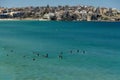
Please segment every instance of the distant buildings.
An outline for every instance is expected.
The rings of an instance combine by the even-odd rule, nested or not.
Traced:
[[[96,7],[98,8],[91,6],[71,6],[65,5],[67,6],[50,7],[49,5],[41,7],[36,6],[38,7],[34,7],[30,6],[32,7],[15,8],[0,8],[0,19],[9,19],[7,18],[14,19],[27,19],[25,18],[34,19],[38,19],[53,20],[58,20],[73,21],[119,21],[120,19],[120,10],[118,10],[114,8],[104,8]]]

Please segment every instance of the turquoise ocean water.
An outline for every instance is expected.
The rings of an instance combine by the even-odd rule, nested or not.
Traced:
[[[120,23],[118,22],[67,22],[49,21],[0,21],[0,80],[120,80]],[[62,57],[63,55],[63,59],[59,59],[58,56],[61,52],[63,52]],[[32,53],[33,52],[39,52],[40,55],[38,56]],[[44,54],[48,54],[48,58],[44,58],[42,55],[46,55]],[[85,51],[85,53],[82,52]]]

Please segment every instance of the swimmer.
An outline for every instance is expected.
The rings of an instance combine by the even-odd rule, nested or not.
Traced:
[[[72,51],[71,49],[70,53],[74,52]]]
[[[79,53],[79,50],[77,50],[77,53]]]
[[[64,52],[59,53],[62,55],[63,53]]]
[[[85,54],[86,53],[83,49],[83,54]]]
[[[48,54],[47,54],[43,57],[48,58]]]
[[[10,52],[13,52],[13,50],[10,50]]]
[[[33,61],[35,61],[35,58],[33,58]]]
[[[39,56],[39,53],[36,55]]]
[[[63,57],[61,53],[60,53],[58,57],[60,58],[58,59],[63,59]]]
[[[22,56],[25,58],[27,56]]]

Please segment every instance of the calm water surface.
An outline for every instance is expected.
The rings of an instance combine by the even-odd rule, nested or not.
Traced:
[[[0,80],[120,80],[120,27],[120,23],[118,22],[66,22],[48,21],[50,22],[44,21],[0,21]],[[62,60],[58,58],[58,55],[62,52],[63,52],[62,56],[64,56]],[[32,53],[35,52],[39,52],[39,56],[36,55]],[[42,56],[46,54],[48,54],[48,58],[45,58]],[[32,60],[35,59],[34,61]]]

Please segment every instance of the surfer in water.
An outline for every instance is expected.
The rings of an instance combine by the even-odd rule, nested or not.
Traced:
[[[63,52],[61,52],[58,57],[60,58],[58,59],[63,59],[63,55],[62,57]]]
[[[46,58],[48,58],[48,54],[47,54],[43,56]]]

